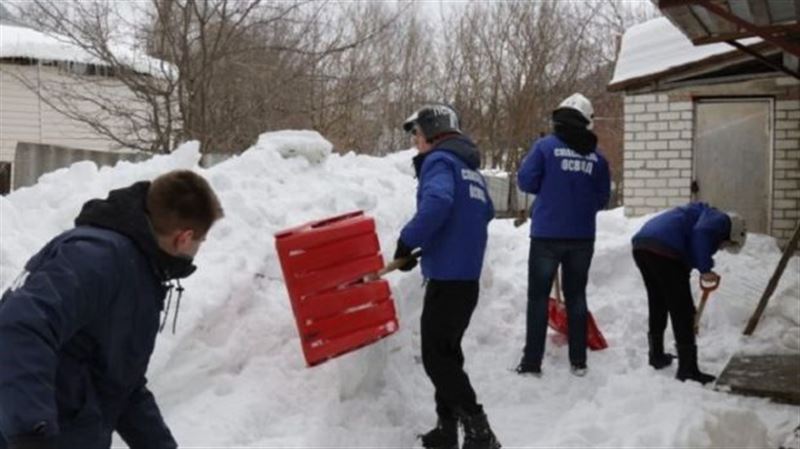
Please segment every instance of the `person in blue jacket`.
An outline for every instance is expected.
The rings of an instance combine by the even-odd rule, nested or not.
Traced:
[[[178,281],[194,272],[193,259],[212,224],[224,214],[217,198],[205,179],[192,172],[180,170],[165,174],[150,182],[138,182],[126,188],[111,191],[106,200],[94,199],[84,204],[73,228],[55,237],[25,264],[25,271],[3,295],[0,304],[0,449],[109,449],[115,430],[132,449],[168,449],[178,447],[147,386],[146,371],[160,326],[159,319],[166,295],[171,295],[173,281],[177,286],[176,315],[182,289]]]
[[[563,272],[563,285],[568,321],[569,358],[573,375],[584,376],[587,370],[587,313],[586,288],[590,266],[593,255],[597,213],[606,207],[610,193],[610,179],[608,163],[597,147],[597,138],[591,130],[593,121],[593,109],[590,101],[578,92],[564,100],[552,114],[553,133],[536,140],[517,172],[518,187],[523,191],[536,195],[532,209],[531,218],[528,276],[527,330],[523,356],[517,368],[518,374],[541,376],[548,319],[548,302],[552,284],[560,264]]]
[[[695,310],[689,281],[692,269],[697,269],[701,274],[701,282],[716,285],[721,278],[713,271],[714,263],[712,256],[722,247],[736,253],[744,245],[747,233],[745,220],[734,212],[724,213],[704,203],[694,202],[665,212],[649,220],[632,239],[633,257],[642,275],[648,295],[649,325],[648,340],[649,344],[648,363],[656,369],[661,369],[670,365],[674,356],[664,352],[664,333],[669,315],[675,337],[679,363],[676,378],[682,381],[693,380],[703,384],[713,381],[716,377],[699,371],[694,329]]]
[[[416,215],[402,228],[394,259],[408,257],[414,248],[422,248],[421,267],[427,283],[421,320],[422,365],[435,387],[435,398],[438,421],[436,427],[420,437],[425,448],[458,448],[458,422],[464,426],[464,449],[498,449],[500,445],[490,427],[485,413],[463,368],[464,362],[461,342],[479,298],[479,282],[487,240],[487,226],[494,216],[494,210],[483,176],[479,173],[480,155],[474,143],[461,132],[456,112],[447,105],[428,105],[415,112],[404,124],[405,131],[410,133],[418,153],[413,162],[418,180]],[[409,272],[417,262],[413,259],[400,269]]]

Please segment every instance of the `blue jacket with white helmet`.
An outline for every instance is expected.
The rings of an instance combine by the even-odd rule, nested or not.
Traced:
[[[731,222],[728,215],[704,203],[693,202],[686,205],[668,210],[649,220],[632,239],[633,249],[644,249],[668,257],[680,260],[688,267],[696,268],[702,273],[710,272],[714,265],[713,256],[718,250],[721,243],[729,239],[731,228]]]
[[[594,239],[596,231],[596,214],[607,205],[610,193],[610,175],[607,161],[596,149],[583,154],[573,149],[553,133],[537,140],[523,161],[517,175],[518,186],[523,191],[536,195],[531,214],[532,222],[530,232],[531,238],[560,239]]]
[[[415,156],[414,163],[419,181],[417,193],[417,212],[401,231],[400,240],[410,248],[422,247],[421,269],[426,278],[440,280],[476,280],[480,277],[487,240],[487,226],[494,216],[494,208],[488,193],[484,178],[478,171],[481,157],[473,142],[463,135],[455,134],[439,142],[429,152]]]

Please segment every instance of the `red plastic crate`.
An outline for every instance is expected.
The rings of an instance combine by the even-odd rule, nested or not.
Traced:
[[[276,233],[276,246],[307,364],[313,366],[371,343],[395,332],[398,328],[396,313],[388,282],[381,280],[361,282],[365,275],[379,271],[384,266],[373,219],[358,211],[306,224]]]

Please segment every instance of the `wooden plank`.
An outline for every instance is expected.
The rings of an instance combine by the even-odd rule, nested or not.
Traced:
[[[730,361],[716,382],[715,389],[729,391],[735,394],[768,398],[777,402],[800,405],[800,354],[790,354],[788,355],[759,355],[755,356],[735,355]]]
[[[702,36],[691,41],[696,45],[701,45],[751,37],[755,34],[751,31],[743,29],[737,32],[725,34],[718,34],[710,37],[706,36]],[[758,31],[766,33],[769,35],[779,35],[791,32],[798,28],[798,25],[776,25],[774,26],[760,26]]]
[[[697,2],[697,0],[657,0],[657,7],[662,10],[678,8],[680,7],[689,5]]]
[[[751,317],[744,331],[744,335],[748,336],[752,334],[760,319],[770,298],[774,292],[790,258],[794,255],[794,251],[797,246],[800,239],[800,222],[798,222],[794,232],[793,236],[785,249],[783,254],[762,296],[754,313]]]

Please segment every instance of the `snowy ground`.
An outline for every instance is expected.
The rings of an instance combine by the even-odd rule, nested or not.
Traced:
[[[227,217],[214,227],[197,260],[200,269],[188,281],[175,336],[165,331],[159,338],[148,377],[166,418],[182,447],[415,447],[415,435],[435,423],[431,386],[418,362],[422,283],[419,271],[389,275],[402,327],[398,333],[374,345],[311,369],[305,367],[272,237],[275,231],[316,219],[361,208],[376,219],[383,251],[389,257],[401,225],[413,214],[415,185],[408,151],[381,158],[353,155],[284,159],[278,147],[287,143],[285,134],[276,140],[264,139],[242,155],[202,172],[219,192]],[[528,240],[526,227],[514,228],[509,220],[492,222],[480,300],[464,342],[468,373],[504,447],[778,447],[800,422],[800,408],[773,404],[763,400],[734,396],[673,379],[674,367],[656,373],[646,365],[646,304],[644,288],[630,256],[629,238],[645,219],[626,219],[620,209],[602,213],[588,292],[590,307],[611,348],[589,355],[590,374],[580,379],[568,374],[567,347],[558,336],[550,335],[542,379],[520,377],[508,371],[518,360],[523,342]],[[701,368],[718,374],[734,352],[800,352],[800,258],[794,256],[753,338],[744,339],[740,334],[781,255],[773,239],[753,234],[739,257],[720,253],[715,260],[723,282],[707,306],[699,337]],[[69,228],[82,203],[91,197],[104,197],[107,191],[176,168],[195,168],[200,155],[191,143],[170,156],[98,170],[92,163],[81,163],[43,177],[38,184],[0,198],[0,285],[7,286],[31,254],[58,232]]]

